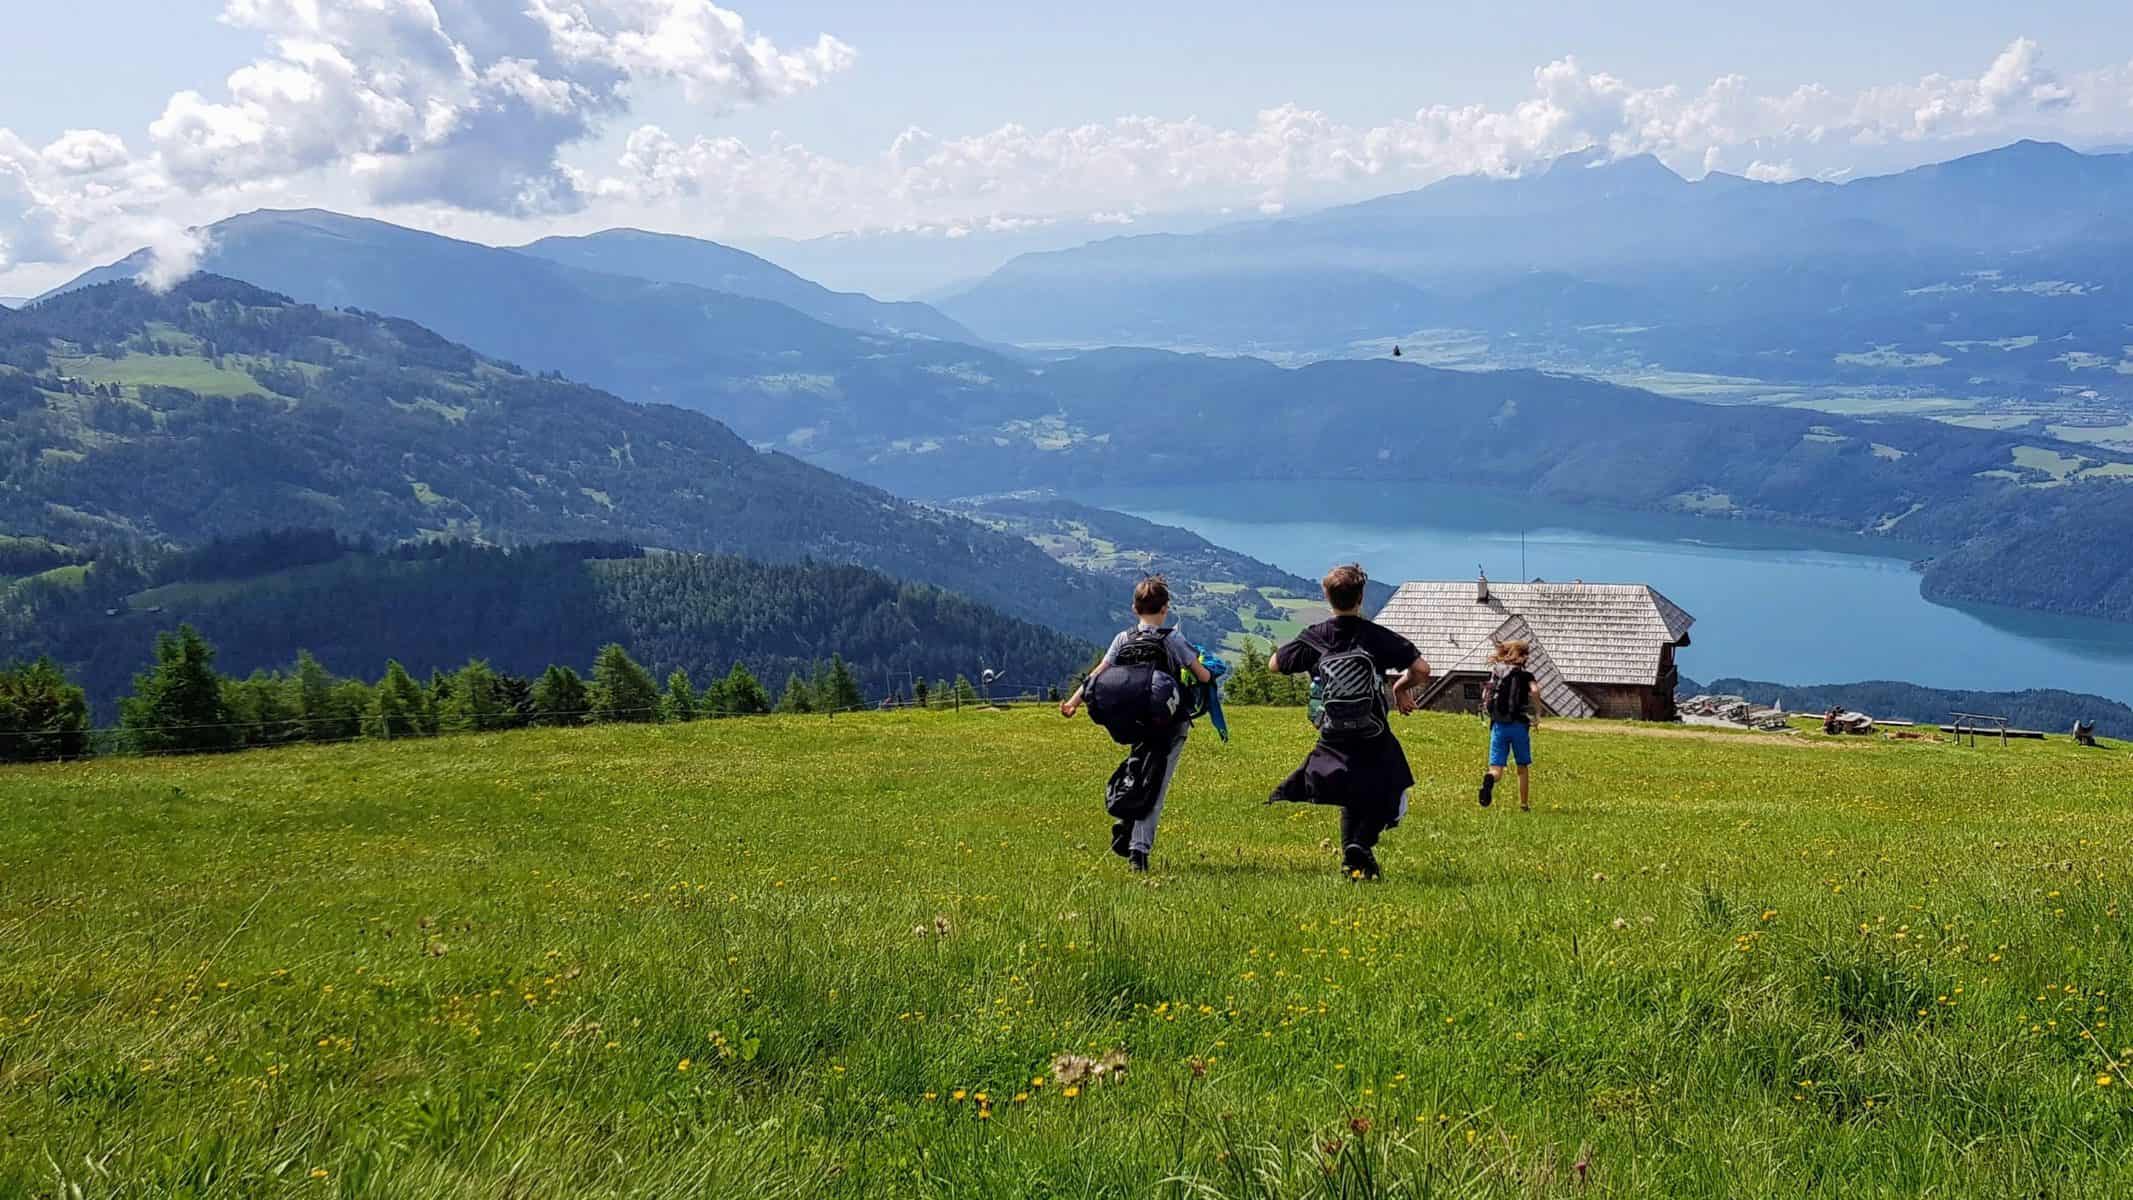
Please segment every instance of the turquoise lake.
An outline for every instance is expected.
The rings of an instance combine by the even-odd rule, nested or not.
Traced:
[[[1925,601],[1904,547],[1853,537],[1683,516],[1623,514],[1471,492],[1371,484],[1256,484],[1112,492],[1079,498],[1193,532],[1314,580],[1334,562],[1361,561],[1375,580],[1466,579],[1484,567],[1492,578],[1648,582],[1696,617],[1691,646],[1680,655],[1682,673],[1696,680],[1735,677],[1800,685],[1890,678],[1936,687],[2005,690],[2054,686],[2133,702],[2133,625],[1978,606],[1946,606]]]

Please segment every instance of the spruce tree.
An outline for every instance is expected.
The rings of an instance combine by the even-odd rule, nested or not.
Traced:
[[[796,672],[790,673],[783,692],[776,706],[776,712],[783,714],[808,713],[814,711],[813,695],[812,691]]]
[[[157,663],[149,672],[135,677],[135,694],[121,701],[121,721],[135,746],[145,752],[200,752],[232,749],[240,742],[223,695],[221,679],[213,672],[214,649],[187,623],[176,632],[159,635],[156,646]]]
[[[349,709],[331,674],[307,651],[299,651],[292,679],[295,709],[305,738],[315,741],[332,741],[357,736],[361,709]]]
[[[384,676],[376,687],[366,726],[369,736],[388,739],[397,739],[424,736],[429,726],[426,712],[428,698],[423,689],[397,660],[389,660]]]
[[[603,722],[652,722],[659,719],[660,697],[657,685],[650,673],[632,659],[620,644],[611,643],[601,649],[595,663],[591,693],[592,720]]]
[[[265,746],[283,744],[302,739],[303,731],[295,701],[287,682],[277,674],[257,670],[245,680],[224,680],[224,700],[245,746]]]
[[[663,720],[674,723],[684,723],[696,720],[698,715],[698,698],[684,669],[676,669],[669,677],[662,707]]]
[[[590,700],[585,684],[574,670],[566,666],[550,665],[532,688],[533,723],[548,726],[570,726],[584,723],[588,715]]]
[[[922,677],[916,677],[913,681],[913,704],[920,708],[926,707],[929,695],[929,689],[927,681]]]
[[[962,705],[969,705],[977,703],[978,697],[974,687],[967,678],[959,674],[956,678],[954,684],[956,698]]]
[[[1263,705],[1271,703],[1274,677],[1267,667],[1266,652],[1255,639],[1247,637],[1243,642],[1238,665],[1223,685],[1223,693],[1226,701],[1239,705]]]
[[[496,678],[496,694],[500,706],[499,727],[507,729],[524,728],[533,719],[532,682],[524,677],[510,674],[499,674]]]
[[[438,728],[446,732],[466,732],[489,731],[503,727],[505,708],[498,689],[498,678],[485,660],[473,659],[451,677],[438,711]]]
[[[936,678],[933,682],[930,692],[933,702],[937,706],[947,706],[952,702],[954,694],[949,683],[944,679]]]
[[[697,719],[716,719],[731,715],[732,704],[729,698],[727,678],[716,678],[697,695]]]
[[[724,702],[732,715],[761,715],[771,711],[772,703],[761,683],[740,663],[736,662],[726,678],[724,685]]]
[[[840,655],[834,653],[830,665],[818,686],[818,703],[825,712],[854,712],[865,705],[864,697],[856,678]]]
[[[362,735],[364,721],[374,702],[374,689],[361,679],[345,679],[334,684],[332,698],[337,721],[341,723],[335,727],[343,730],[340,737],[353,737]]]
[[[79,758],[88,753],[90,720],[85,691],[71,684],[48,656],[0,671],[0,763]]]

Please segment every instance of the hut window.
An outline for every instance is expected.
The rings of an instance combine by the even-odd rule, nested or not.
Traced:
[[[1470,682],[1463,685],[1463,695],[1466,700],[1479,702],[1482,698],[1482,684],[1478,682]]]

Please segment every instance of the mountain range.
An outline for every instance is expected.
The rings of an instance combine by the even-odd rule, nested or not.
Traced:
[[[977,343],[980,337],[927,305],[911,301],[886,303],[857,292],[835,292],[748,252],[701,239],[619,228],[583,237],[550,237],[517,248],[525,254],[590,271],[679,284],[779,303],[822,322],[863,332],[900,336],[919,336],[954,342]]]
[[[2132,455],[2067,439],[2062,426],[2023,417],[2000,429],[1786,406],[1724,407],[1543,371],[1447,371],[1389,358],[1314,362],[1294,370],[1254,359],[1130,349],[1033,355],[908,332],[912,309],[826,292],[725,246],[622,232],[506,250],[326,213],[259,212],[211,227],[206,265],[316,302],[414,319],[490,358],[587,381],[632,400],[673,403],[717,418],[759,448],[773,446],[903,495],[937,498],[1014,489],[1264,479],[1415,481],[1512,490],[1573,502],[1808,525],[1906,541],[1930,553],[1929,595],[2133,618],[2133,564],[2083,549],[2133,532]],[[1019,294],[1039,313],[1099,308],[1110,317],[1170,321],[1180,337],[1218,339],[1230,321],[1332,329],[1383,314],[1419,321],[1446,295],[1492,296],[1505,314],[1584,337],[1583,316],[1612,314],[1600,338],[1637,337],[1636,305],[1655,295],[1691,320],[1703,353],[1757,360],[1773,374],[1809,353],[1755,348],[1767,338],[1862,337],[1912,319],[1884,294],[1844,291],[1846,275],[1872,271],[1867,244],[1936,255],[2008,253],[2023,240],[2001,228],[1934,233],[1934,206],[1970,225],[2005,215],[2008,191],[2054,180],[2066,198],[2028,234],[2036,259],[2109,236],[2123,218],[2101,210],[2129,160],[2030,143],[1881,181],[1772,185],[1714,176],[1691,185],[1654,161],[1571,158],[1513,180],[1465,179],[1305,218],[1110,242],[1011,264],[1000,281],[1036,270],[1037,281],[962,314],[983,335]],[[1947,333],[1981,317],[1961,305],[2064,305],[2133,338],[2086,289],[2063,295],[1972,276],[1964,289],[1907,298],[1951,310]],[[1914,360],[1928,373],[1986,355],[2013,372],[2075,336],[2063,333],[1921,353],[1883,348],[1834,369],[1871,375]],[[1557,253],[1565,270],[1498,279],[1474,264],[1521,254],[1538,263]],[[1743,272],[1729,289],[1671,293],[1667,271]],[[1133,285],[1116,303],[1075,283],[1091,262]],[[1379,249],[1327,267],[1313,258],[1375,238]],[[1794,262],[1766,231],[1781,230],[1819,256]],[[1748,319],[1792,304],[1796,321]],[[82,281],[140,269],[140,256]]]
[[[1048,406],[1019,362],[994,350],[934,339],[853,329],[816,318],[781,302],[684,283],[588,270],[539,256],[326,212],[261,211],[208,226],[209,247],[200,267],[304,302],[402,317],[501,360],[567,376],[642,402],[667,403],[713,415],[753,442],[805,451],[819,444],[892,440],[1041,412]],[[550,245],[546,252],[575,257],[635,253],[635,238]],[[142,253],[87,274],[65,288],[138,275],[150,259]],[[674,273],[714,274],[723,249],[704,242]],[[845,306],[873,322],[901,306]],[[776,279],[757,271],[751,285],[769,289]]]
[[[605,392],[487,358],[406,320],[315,308],[231,279],[201,274],[161,296],[123,281],[82,288],[0,316],[0,531],[78,544],[136,539],[185,545],[274,526],[319,525],[389,538],[464,537],[511,542],[590,538],[786,562],[809,560],[867,566],[902,580],[934,584],[1081,637],[1109,636],[1121,602],[1110,582],[1057,563],[1025,540],[913,504],[782,454],[760,452],[708,417],[662,404],[629,404]]]
[[[1117,238],[1017,259],[939,306],[989,338],[1032,344],[1165,346],[1239,352],[1351,355],[1435,329],[1481,333],[1493,361],[1717,372],[1761,379],[1955,387],[1996,394],[2067,387],[2133,403],[2133,356],[2119,298],[2133,290],[2133,154],[2083,154],[2054,143],[2028,141],[1944,163],[1852,182],[1762,182],[1716,173],[1691,183],[1649,156],[1615,160],[1588,150],[1508,178],[1472,176],[1295,218],[1250,222],[1189,235]],[[1309,303],[1279,304],[1283,292],[1311,298]]]

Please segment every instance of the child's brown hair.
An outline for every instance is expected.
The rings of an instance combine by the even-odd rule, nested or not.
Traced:
[[[1170,605],[1171,597],[1165,578],[1158,574],[1142,578],[1135,587],[1132,604],[1135,615],[1152,616],[1166,611]]]
[[[1328,604],[1337,611],[1353,611],[1361,606],[1368,578],[1359,564],[1350,563],[1334,567],[1322,578],[1322,588]]]
[[[1524,666],[1529,658],[1530,646],[1526,640],[1513,639],[1497,645],[1491,656],[1491,662]]]

